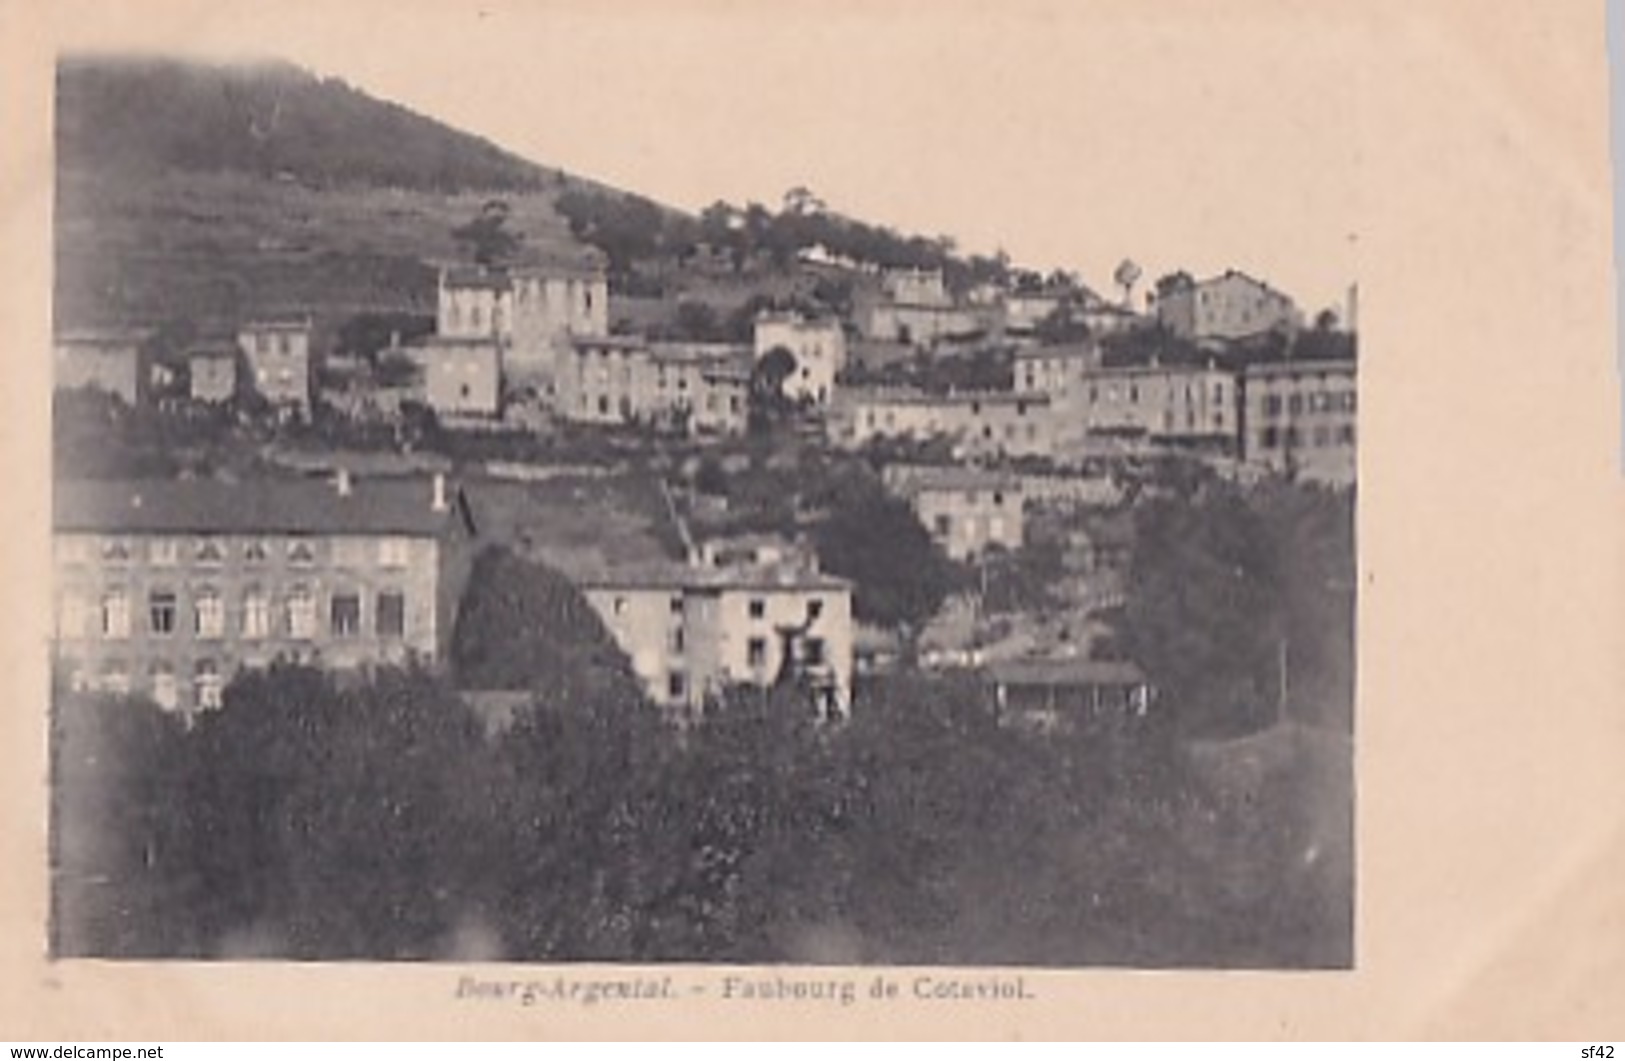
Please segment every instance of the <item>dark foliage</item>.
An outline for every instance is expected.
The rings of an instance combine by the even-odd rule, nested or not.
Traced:
[[[943,394],[958,391],[993,390],[1009,391],[1014,385],[1014,359],[1010,347],[985,346],[958,353],[937,353],[919,350],[910,359],[895,361],[873,369],[847,368],[842,381],[849,385],[870,385],[915,387],[930,393]]]
[[[1354,583],[1353,495],[1271,481],[1249,492],[1210,478],[1183,492],[1165,492],[1145,500],[1137,510],[1135,552],[1121,628],[1127,653],[1142,664],[1162,693],[1162,702],[1187,732],[1210,735],[1251,733],[1281,717],[1349,732],[1352,725]]]
[[[905,502],[889,494],[872,476],[842,475],[830,484],[825,500],[827,515],[815,528],[814,540],[823,569],[854,581],[854,614],[859,620],[895,628],[916,629],[935,613],[958,582],[953,566]]]
[[[405,344],[434,333],[435,321],[432,315],[399,312],[395,313],[364,313],[353,315],[338,326],[334,338],[334,351],[371,359],[389,346],[393,339]]]
[[[467,249],[473,261],[482,266],[495,267],[507,264],[523,246],[523,234],[508,228],[511,209],[505,201],[493,198],[485,203],[476,217],[452,230],[452,237]]]
[[[696,234],[693,218],[664,207],[644,197],[630,194],[572,189],[557,198],[555,208],[568,222],[572,235],[601,249],[608,259],[610,276],[617,289],[625,291],[636,263],[657,258],[681,258],[691,252]]]
[[[997,724],[976,683],[908,674],[868,685],[849,724],[820,725],[795,685],[732,691],[681,735],[639,700],[539,694],[504,730],[489,736],[456,694],[425,672],[387,672],[344,685],[308,668],[279,666],[235,680],[222,708],[187,730],[148,703],[59,696],[55,731],[54,908],[58,953],[134,956],[778,962],[825,963],[1341,965],[1348,963],[1349,887],[1346,750],[1296,734],[1184,752],[1156,722],[1127,720],[1081,735],[1037,734]]]
[[[473,689],[544,690],[549,699],[565,703],[637,700],[640,695],[628,662],[580,591],[559,573],[522,558],[501,546],[490,546],[476,557],[452,635],[451,659],[461,686]]]
[[[221,67],[163,59],[74,58],[63,59],[57,71],[57,157],[60,165],[109,172],[174,169],[239,171],[317,185],[360,184],[436,190],[537,190],[547,183],[546,171],[485,141],[365,94],[336,79],[322,79],[289,64],[275,63]]]

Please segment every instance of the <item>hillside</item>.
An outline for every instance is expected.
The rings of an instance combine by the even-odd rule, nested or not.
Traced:
[[[283,63],[222,67],[163,60],[73,58],[59,64],[57,85],[56,318],[61,324],[190,321],[204,327],[248,316],[308,309],[330,322],[360,311],[423,311],[431,306],[436,262],[464,256],[449,231],[474,216],[487,199],[500,196],[512,206],[512,224],[537,256],[578,258],[592,252],[572,236],[552,206],[561,192],[596,185],[522,159],[478,138]]]
[[[903,234],[818,209],[789,203],[776,214],[760,204],[715,204],[697,216],[523,159],[487,141],[280,61],[224,66],[155,58],[74,57],[62,60],[57,72],[55,247],[55,316],[59,326],[101,324],[177,325],[181,330],[214,330],[254,316],[308,313],[329,329],[360,313],[432,313],[437,264],[468,257],[450,234],[495,197],[505,201],[525,257],[603,262],[618,300],[616,325],[714,339],[763,300],[844,308],[865,279],[860,272],[806,268],[797,256],[816,247],[873,266],[939,267],[956,290],[1009,273],[1007,261],[953,254],[951,241]],[[684,320],[684,303],[699,303],[706,321]]]
[[[531,192],[553,187],[568,177],[510,154],[491,143],[367,95],[336,79],[321,79],[291,64],[272,62],[235,66],[207,66],[168,59],[65,58],[58,67],[56,145],[61,168],[130,174],[139,171],[239,172],[321,186],[358,185],[450,192],[469,190]]]

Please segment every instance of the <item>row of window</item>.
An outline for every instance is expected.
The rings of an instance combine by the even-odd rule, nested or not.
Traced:
[[[1307,445],[1318,448],[1336,445],[1353,445],[1355,441],[1355,427],[1351,424],[1344,424],[1334,429],[1327,425],[1317,425],[1310,431],[1305,432],[1296,427],[1281,429],[1270,427],[1264,428],[1259,434],[1259,444],[1263,449],[1289,448]]]
[[[876,412],[870,411],[865,414],[865,427],[872,432],[879,429],[889,432],[897,430],[897,415],[892,412],[886,412],[877,420]],[[1013,423],[1005,423],[1002,434],[1005,439],[1015,440],[1023,436],[1030,440],[1035,440],[1038,436],[1038,424],[1029,422],[1025,426]],[[980,431],[980,438],[993,439],[998,433],[994,424],[983,424]],[[925,427],[925,431],[935,433],[943,430],[942,426],[935,423],[928,423]]]
[[[287,333],[255,333],[253,341],[255,353],[262,354],[274,353],[285,355],[293,354],[293,336]]]
[[[1138,384],[1129,384],[1126,389],[1127,402],[1137,405],[1141,400],[1142,391]],[[1221,405],[1225,399],[1225,388],[1223,382],[1213,382],[1211,402]],[[1120,394],[1125,393],[1116,385],[1107,385],[1104,390],[1105,400],[1111,402],[1120,401]],[[1186,384],[1183,389],[1183,398],[1186,403],[1192,403],[1198,400],[1200,396],[1197,389],[1190,384]],[[1088,399],[1091,404],[1101,401],[1102,388],[1097,384],[1091,384],[1088,393]],[[1179,392],[1172,388],[1165,390],[1164,398],[1167,403],[1172,404]]]
[[[1354,412],[1356,407],[1356,393],[1352,391],[1337,393],[1318,392],[1307,394],[1292,394],[1284,398],[1280,395],[1266,395],[1263,402],[1263,414],[1268,417],[1280,416],[1284,408],[1289,414],[1299,414],[1305,412]]]
[[[1208,305],[1218,298],[1223,297],[1231,309],[1239,308],[1244,311],[1248,308],[1244,303],[1238,307],[1237,303],[1248,296],[1228,293],[1221,293],[1208,289],[1200,289],[1198,293],[1201,304]],[[1274,303],[1285,304],[1285,299],[1278,296],[1262,294],[1253,295],[1251,309],[1259,311],[1265,310],[1267,304]]]
[[[766,599],[761,597],[752,597],[747,600],[747,612],[751,620],[761,620],[766,618]],[[685,615],[687,608],[687,596],[675,592],[669,599],[668,610],[672,616],[679,619]],[[825,600],[815,598],[806,602],[805,616],[808,621],[816,621],[824,614]],[[612,603],[612,611],[616,616],[625,615],[630,603],[626,596],[616,596]]]
[[[248,640],[283,636],[299,640],[319,637],[318,599],[309,591],[297,587],[278,603],[267,593],[251,590],[243,596],[234,633]],[[68,639],[97,638],[118,640],[132,636],[135,605],[123,590],[110,590],[92,604],[79,594],[65,593],[59,601],[58,635]],[[222,594],[208,588],[192,596],[189,629],[194,638],[220,639],[228,635],[227,608]],[[181,631],[182,608],[177,592],[156,588],[147,594],[144,631],[158,637],[172,637]],[[336,638],[358,637],[363,633],[362,596],[358,593],[338,592],[328,598],[327,633]],[[401,591],[384,591],[376,594],[372,615],[374,631],[379,638],[402,638],[405,633],[406,599]]]
[[[1194,409],[1187,408],[1185,412],[1184,426],[1186,430],[1195,431],[1198,425],[1198,419]],[[1176,417],[1173,411],[1165,411],[1162,420],[1164,430],[1171,432],[1178,426]],[[1225,425],[1223,412],[1219,410],[1214,410],[1211,417],[1214,428],[1222,430]]]
[[[746,646],[746,658],[747,666],[757,671],[766,666],[768,658],[768,642],[765,637],[754,636],[747,639]],[[812,637],[801,640],[803,662],[809,665],[822,666],[826,658],[825,641],[821,638]],[[680,654],[685,650],[681,628],[673,631],[672,654]]]
[[[94,674],[82,669],[70,673],[70,686],[75,692],[96,691],[118,695],[130,695],[134,690],[129,668],[123,660],[108,660],[103,663],[98,673]],[[200,659],[194,664],[192,678],[195,702],[202,709],[220,708],[225,681],[219,663],[211,659]],[[147,668],[147,690],[158,705],[167,710],[173,710],[180,705],[180,683],[173,667],[168,661],[156,661]]]
[[[184,560],[202,566],[218,566],[227,563],[229,550],[228,543],[209,537],[186,540],[166,538],[147,539],[143,547],[121,539],[105,540],[98,545],[92,538],[68,537],[57,540],[57,558],[65,563],[86,564],[97,558],[103,563],[118,564],[131,562],[142,550],[148,563],[159,566],[175,566]],[[410,561],[410,540],[403,538],[339,539],[332,544],[332,561],[341,564],[365,564],[370,552],[381,567],[404,568]],[[309,540],[293,539],[282,544],[279,551],[289,564],[300,566],[313,565],[317,561],[316,546]],[[241,545],[240,558],[245,564],[254,565],[270,562],[273,545],[265,541],[251,541]]]
[[[823,668],[827,662],[827,647],[822,638],[807,638],[800,641],[800,662],[802,666],[812,668]],[[754,671],[758,672],[767,665],[768,657],[767,640],[761,636],[748,639],[746,647],[747,665]],[[688,694],[688,677],[686,671],[674,669],[667,672],[666,692],[670,700],[685,700]]]
[[[986,525],[986,536],[989,540],[1002,541],[1006,536],[1007,524],[1004,517],[995,515],[987,518]],[[934,518],[934,529],[936,537],[945,540],[951,538],[955,524],[952,515],[940,514]],[[976,537],[975,528],[978,522],[978,517],[963,517],[960,521],[960,525],[965,528],[968,537]]]
[[[484,308],[478,302],[469,307],[468,320],[470,329],[476,331],[482,330],[486,325],[487,316]],[[462,328],[462,309],[456,301],[452,301],[447,309],[448,330],[456,332]],[[489,317],[490,327],[493,332],[502,332],[504,325],[505,314],[501,304],[497,303],[492,309]]]

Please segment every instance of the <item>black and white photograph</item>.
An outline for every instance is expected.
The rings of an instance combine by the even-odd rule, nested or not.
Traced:
[[[1351,70],[1324,35],[1282,42],[1269,65],[1236,64],[1221,52],[1156,64],[1172,29],[1157,20],[988,18],[975,37],[886,13],[702,9],[680,37],[665,18],[513,11],[433,48],[438,22],[409,4],[387,39],[423,38],[398,55],[350,33],[307,33],[285,48],[247,31],[204,47],[67,49],[56,57],[53,108],[49,953],[59,959],[1219,970],[1356,969],[1356,685],[1360,137]],[[767,973],[728,990],[782,990]],[[1296,104],[1281,84],[1318,86]]]

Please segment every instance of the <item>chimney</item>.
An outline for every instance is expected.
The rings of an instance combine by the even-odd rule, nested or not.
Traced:
[[[433,477],[433,489],[431,507],[434,512],[443,512],[448,510],[445,476],[443,472],[436,472]]]
[[[399,350],[401,345],[401,334],[399,330],[391,330],[390,337],[389,348],[392,350]]]
[[[339,497],[349,497],[352,493],[352,482],[348,469],[341,466],[335,470],[334,485]]]

